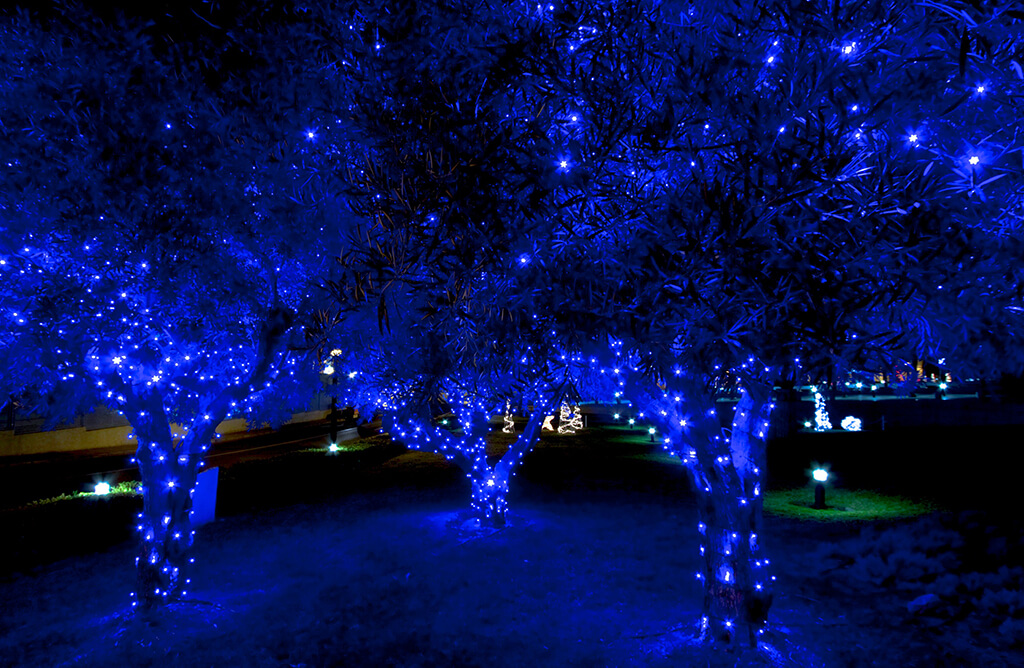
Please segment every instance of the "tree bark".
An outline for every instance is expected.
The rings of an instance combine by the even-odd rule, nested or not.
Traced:
[[[695,382],[681,382],[676,387],[666,389],[661,399],[652,399],[649,410],[666,435],[665,449],[677,455],[687,468],[697,497],[699,514],[698,531],[701,569],[695,575],[704,585],[700,634],[707,640],[732,644],[745,629],[750,644],[756,647],[757,637],[765,632],[772,599],[772,577],[768,570],[770,562],[761,551],[762,517],[762,485],[769,417],[772,406],[765,388],[744,389],[729,430],[722,429],[713,397]]]
[[[187,595],[190,566],[194,560],[191,553],[195,533],[191,525],[192,499],[203,454],[208,448],[216,427],[222,417],[208,414],[197,416],[190,428],[176,442],[159,397],[154,393],[144,398],[145,409],[137,411],[132,420],[137,441],[136,457],[142,481],[143,511],[138,517],[136,528],[140,535],[136,566],[137,583],[133,606],[146,610],[179,600]]]

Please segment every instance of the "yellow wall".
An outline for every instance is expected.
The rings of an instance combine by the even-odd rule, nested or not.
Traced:
[[[16,435],[11,431],[0,431],[0,456],[28,455],[52,452],[70,452],[86,450],[133,447],[135,442],[127,436],[133,431],[130,426],[90,430],[83,427]],[[222,421],[216,431],[232,441],[231,436],[242,436],[246,430],[246,421],[242,417]],[[326,411],[320,410],[294,414],[289,424],[319,420],[326,416]],[[180,431],[180,427],[172,425],[174,430]]]

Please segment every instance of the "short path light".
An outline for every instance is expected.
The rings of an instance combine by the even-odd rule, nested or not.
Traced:
[[[816,481],[815,488],[813,509],[825,509],[825,490],[824,483],[828,480],[829,472],[822,468],[815,468],[812,473],[812,477]]]
[[[628,424],[632,427],[635,423],[635,419],[633,418],[629,418],[628,420]]]
[[[650,436],[650,442],[654,444],[655,438],[656,430],[653,426],[648,429],[648,432]]]
[[[110,493],[110,485],[104,482],[100,482],[95,485],[95,495],[106,495]]]
[[[328,448],[329,452],[334,453],[338,452],[339,451],[339,447],[337,443],[330,443]]]

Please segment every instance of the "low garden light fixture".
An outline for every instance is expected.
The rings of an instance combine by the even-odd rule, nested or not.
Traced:
[[[328,448],[329,452],[334,453],[335,453],[339,451],[339,447],[337,443],[330,443]]]
[[[97,495],[106,495],[110,493],[110,485],[105,482],[100,482],[95,485],[94,493]]]
[[[818,509],[825,509],[825,483],[828,479],[830,473],[825,469],[819,467],[812,470],[812,477],[815,481],[814,500],[813,508]]]
[[[656,430],[653,426],[648,429],[648,432],[650,436],[650,442],[654,442],[655,438]]]
[[[628,423],[631,427],[632,426],[635,424],[635,419],[631,418],[628,419]]]
[[[615,413],[614,415],[613,413],[613,420],[616,420],[620,419],[620,415],[619,413]]]

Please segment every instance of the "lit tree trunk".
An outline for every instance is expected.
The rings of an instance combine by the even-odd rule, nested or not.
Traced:
[[[731,642],[745,628],[751,646],[756,645],[758,635],[764,632],[773,595],[772,578],[768,569],[770,562],[760,551],[763,501],[761,485],[765,458],[765,443],[771,406],[765,399],[755,399],[751,391],[744,389],[733,420],[730,434],[726,437],[712,408],[704,409],[702,418],[691,432],[695,460],[690,468],[699,500],[700,522],[698,527],[703,566],[699,576],[705,587],[701,629],[716,641]]]
[[[731,644],[744,629],[751,645],[756,645],[757,637],[766,630],[768,613],[773,597],[769,561],[760,550],[762,521],[762,484],[765,462],[765,441],[772,406],[762,388],[744,390],[729,431],[722,429],[713,400],[695,385],[690,385],[676,397],[667,395],[660,401],[653,401],[651,413],[666,435],[664,448],[678,455],[689,471],[698,500],[699,517],[698,528],[701,567],[696,576],[704,585],[700,633],[707,639]]]
[[[486,459],[486,444],[482,441],[478,450],[479,455],[474,460],[474,465],[468,472],[472,482],[472,507],[482,525],[494,527],[505,527],[508,508],[507,498],[510,478],[515,475],[515,470],[522,459],[537,442],[544,419],[550,406],[545,404],[535,406],[523,431],[495,465],[491,468]]]
[[[208,448],[216,426],[223,417],[205,414],[194,422],[191,429],[175,440],[158,395],[154,393],[144,402],[148,409],[138,410],[132,418],[137,445],[136,456],[142,481],[143,511],[138,517],[136,527],[140,535],[139,550],[136,559],[137,584],[132,606],[146,610],[179,600],[187,595],[194,532],[191,523],[192,498],[203,454]]]
[[[194,532],[191,524],[192,499],[202,458],[215,434],[216,427],[226,416],[231,405],[253,394],[270,376],[274,360],[284,363],[286,357],[277,357],[293,318],[290,311],[274,308],[268,314],[262,328],[252,367],[245,380],[237,380],[209,401],[185,431],[176,440],[161,395],[155,388],[134,386],[117,372],[106,376],[106,385],[117,390],[123,402],[126,416],[133,427],[137,441],[136,460],[140,470],[144,511],[138,516],[136,527],[140,534],[139,551],[136,559],[137,591],[133,593],[133,607],[147,610],[179,600],[187,595]]]
[[[494,466],[487,461],[487,422],[479,419],[479,412],[468,406],[458,419],[463,433],[457,434],[430,424],[429,418],[399,418],[388,428],[394,438],[403,442],[412,449],[431,451],[442,455],[460,467],[471,481],[472,487],[471,507],[483,526],[501,527],[505,525],[508,508],[507,499],[510,478],[515,474],[515,468],[538,440],[542,424],[551,403],[536,402],[524,430]]]

